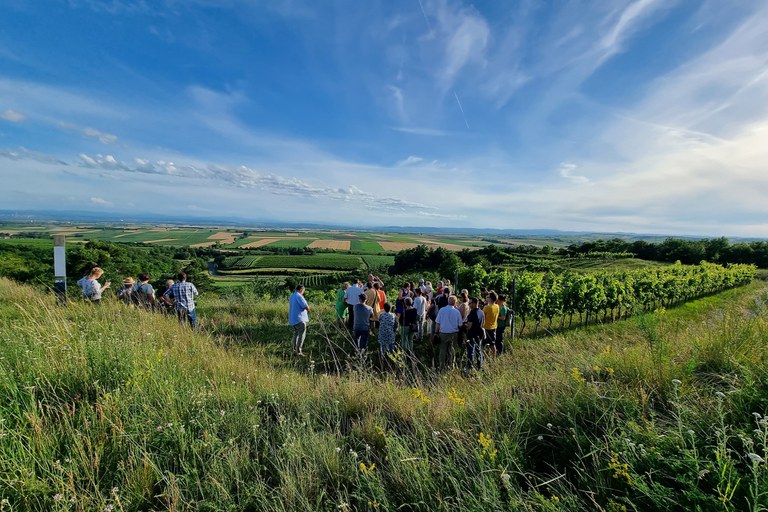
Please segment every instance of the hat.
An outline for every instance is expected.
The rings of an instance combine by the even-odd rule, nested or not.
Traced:
[[[135,284],[135,280],[131,277],[127,277],[123,280],[123,284],[126,285],[131,285]]]

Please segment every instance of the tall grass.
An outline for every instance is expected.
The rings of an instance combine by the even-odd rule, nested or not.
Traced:
[[[282,355],[290,337],[285,306],[272,301],[211,299],[202,303],[203,332],[193,334],[171,319],[105,302],[100,308],[77,302],[60,309],[52,297],[0,280],[0,493],[3,510],[564,510],[764,510],[768,503],[768,424],[768,347],[764,283],[728,292],[658,314],[535,340],[519,340],[483,373],[464,378],[459,371],[436,374],[427,363],[414,369],[395,361],[383,372],[352,356],[344,330],[335,328],[330,306],[313,309],[307,348],[312,356],[300,361]]]

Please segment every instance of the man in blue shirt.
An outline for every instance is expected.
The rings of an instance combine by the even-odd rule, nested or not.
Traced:
[[[188,321],[192,329],[197,329],[197,325],[196,308],[194,299],[198,294],[196,287],[191,283],[187,282],[187,273],[181,272],[177,275],[178,281],[169,288],[162,296],[168,299],[174,299],[175,306],[178,318],[182,325]]]
[[[298,285],[289,299],[289,324],[293,327],[294,331],[292,341],[293,353],[303,356],[302,349],[306,334],[306,329],[308,321],[308,313],[310,308],[303,295],[306,288],[302,285]]]
[[[440,342],[439,351],[439,364],[440,368],[445,369],[452,368],[455,364],[455,346],[457,342],[459,330],[463,324],[463,320],[461,312],[455,308],[456,300],[456,296],[450,295],[447,300],[447,305],[440,308],[435,321],[436,329],[436,333],[439,337]]]

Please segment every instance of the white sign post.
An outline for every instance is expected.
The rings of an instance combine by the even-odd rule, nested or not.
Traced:
[[[54,290],[60,304],[66,303],[66,265],[65,242],[65,235],[54,235]]]

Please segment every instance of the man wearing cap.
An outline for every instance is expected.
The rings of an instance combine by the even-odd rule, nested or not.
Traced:
[[[455,346],[457,342],[459,329],[463,324],[463,319],[461,313],[455,308],[456,300],[455,296],[448,297],[448,304],[440,309],[435,320],[436,332],[440,339],[439,356],[439,367],[443,369],[454,366],[455,361]]]

